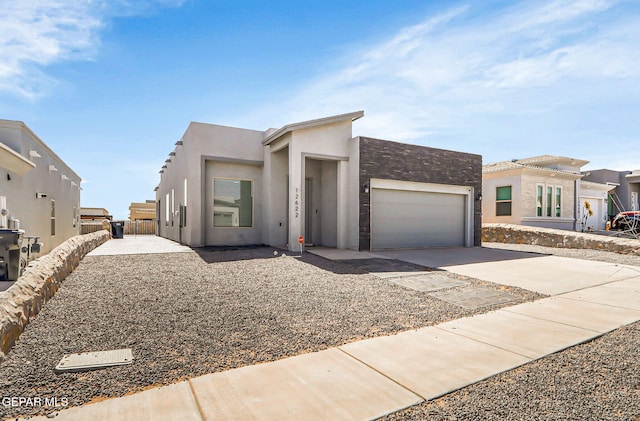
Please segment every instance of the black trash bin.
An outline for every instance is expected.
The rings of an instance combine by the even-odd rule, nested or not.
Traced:
[[[111,228],[112,238],[117,239],[123,239],[124,235],[124,228],[125,222],[123,221],[111,221]]]

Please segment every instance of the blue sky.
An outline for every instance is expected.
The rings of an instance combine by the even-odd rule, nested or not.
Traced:
[[[365,117],[354,124],[354,134],[482,154],[485,163],[545,154],[563,155],[592,161],[586,168],[640,169],[640,3],[634,0],[438,1],[396,0],[306,1],[156,0],[0,0],[0,118],[22,120],[83,178],[82,206],[107,207],[117,218],[127,218],[129,202],[153,199],[161,166],[191,120],[263,130],[298,121],[364,109]]]

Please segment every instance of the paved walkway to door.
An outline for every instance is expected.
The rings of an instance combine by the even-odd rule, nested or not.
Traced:
[[[91,256],[120,255],[143,254],[172,253],[187,252],[194,252],[191,248],[161,237],[153,235],[126,235],[121,239],[111,239],[86,255]]]

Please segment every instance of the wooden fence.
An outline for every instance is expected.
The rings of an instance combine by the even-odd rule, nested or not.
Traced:
[[[81,234],[86,234],[95,232],[99,231],[103,229],[103,227],[101,223],[82,223],[81,226]]]
[[[156,220],[143,220],[129,221],[125,221],[124,234],[127,235],[156,235]]]
[[[125,221],[124,232],[125,235],[156,235],[156,220],[145,220],[129,221]],[[81,234],[87,234],[101,230],[103,227],[101,223],[91,222],[89,223],[81,223]]]

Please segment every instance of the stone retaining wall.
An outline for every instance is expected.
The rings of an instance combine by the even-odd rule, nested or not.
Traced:
[[[528,244],[560,248],[591,249],[627,254],[640,255],[640,240],[611,237],[601,235],[545,228],[508,224],[482,224],[482,241],[487,242],[509,243],[514,244]]]
[[[60,287],[63,280],[75,269],[86,254],[109,239],[110,235],[108,231],[102,231],[73,237],[57,247],[48,254],[31,262],[23,274],[7,291],[0,293],[0,362],[26,326],[38,313],[43,306],[56,292]]]

